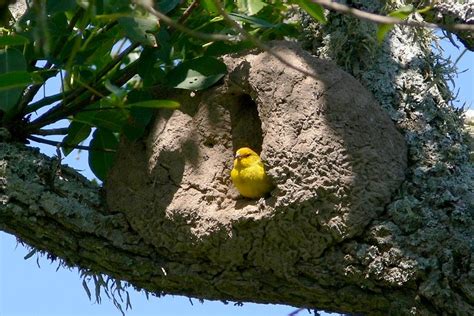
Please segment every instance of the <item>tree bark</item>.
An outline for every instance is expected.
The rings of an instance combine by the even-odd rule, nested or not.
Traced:
[[[457,1],[441,1],[443,2],[438,2],[433,5],[433,12],[429,14],[428,19],[429,22],[439,23],[448,25],[453,23],[474,24],[474,3],[467,1],[464,3]],[[465,47],[471,51],[474,51],[474,31],[455,31],[445,30],[449,33],[451,32],[455,34],[458,39]]]

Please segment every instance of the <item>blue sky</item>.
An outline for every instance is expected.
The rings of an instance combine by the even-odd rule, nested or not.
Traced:
[[[83,288],[77,269],[68,270],[61,268],[56,271],[57,263],[50,264],[46,259],[35,255],[28,259],[24,260],[29,251],[21,245],[17,245],[15,237],[0,231],[0,316],[49,316],[62,315],[77,316],[88,315],[112,316],[121,315],[104,294],[102,304],[96,304],[89,300]],[[202,304],[195,299],[192,306],[188,298],[177,296],[167,296],[163,298],[157,298],[151,297],[147,302],[146,295],[130,290],[133,309],[127,312],[127,316],[166,315],[232,315],[273,315],[283,316],[294,312],[297,308],[279,305],[246,304],[242,307],[216,302],[206,301]],[[468,70],[455,77],[456,92],[459,88],[459,99],[474,108],[474,52],[466,52],[457,65],[459,71]],[[89,178],[93,177],[87,165],[87,153],[75,151],[66,158],[65,163],[81,171]],[[446,55],[454,60],[463,52],[447,42],[443,42],[443,47]],[[53,94],[59,83],[53,83],[46,88],[46,95]],[[47,154],[54,155],[54,148],[41,146],[41,150]],[[309,315],[307,311],[302,310],[298,315]]]

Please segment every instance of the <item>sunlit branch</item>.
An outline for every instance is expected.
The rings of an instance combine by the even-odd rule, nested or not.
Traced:
[[[116,150],[115,149],[107,148],[96,148],[88,146],[78,145],[71,145],[60,142],[50,140],[30,135],[27,138],[33,141],[49,145],[56,147],[61,147],[77,149],[92,151],[109,152],[116,152]]]
[[[141,2],[137,4],[150,13],[166,24],[184,33],[189,35],[189,36],[201,39],[205,41],[235,41],[237,37],[221,34],[212,34],[204,33],[192,30],[177,22],[172,19],[159,11],[155,10],[152,6]]]
[[[178,23],[182,23],[189,17],[193,10],[199,6],[200,0],[194,0],[183,13],[181,17],[178,19]]]
[[[218,0],[213,0],[214,4],[218,8],[219,14],[221,14],[226,22],[244,36],[247,40],[251,41],[254,45],[263,50],[267,52],[278,60],[283,64],[301,73],[313,78],[317,79],[313,73],[308,71],[289,62],[283,57],[279,54],[271,50],[271,48],[249,33],[230,17],[225,11]]]
[[[405,25],[415,27],[423,27],[435,29],[436,28],[443,28],[450,31],[474,31],[474,24],[439,24],[409,20],[404,20],[393,17],[375,14],[349,7],[343,4],[338,3],[327,0],[310,0],[315,3],[319,4],[327,9],[342,13],[349,14],[358,18],[369,21],[381,24],[392,24]]]

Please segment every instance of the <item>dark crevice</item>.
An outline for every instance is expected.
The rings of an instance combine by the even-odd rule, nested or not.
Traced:
[[[241,147],[249,147],[258,153],[262,151],[263,135],[261,125],[261,121],[259,117],[257,106],[250,96],[247,94],[240,94],[242,95],[237,95],[227,107],[230,113],[231,123],[232,143],[234,152]]]

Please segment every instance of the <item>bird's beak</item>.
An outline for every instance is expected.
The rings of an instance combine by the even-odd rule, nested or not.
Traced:
[[[240,154],[236,153],[234,157],[236,159],[238,159],[242,157]]]

